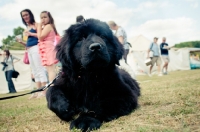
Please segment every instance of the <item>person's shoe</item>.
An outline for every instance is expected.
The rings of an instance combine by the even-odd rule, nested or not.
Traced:
[[[46,96],[46,94],[42,92],[38,94],[37,98],[41,98]]]
[[[161,73],[159,73],[158,76],[163,76],[163,74]]]
[[[162,74],[166,75],[169,73],[165,72]]]
[[[29,98],[30,99],[37,98],[38,94],[37,93],[33,93]]]
[[[165,73],[163,68],[162,71],[163,75]]]
[[[149,75],[147,76],[152,77],[152,74],[150,73],[147,74]]]
[[[9,92],[8,94],[18,93],[15,91],[13,92]]]

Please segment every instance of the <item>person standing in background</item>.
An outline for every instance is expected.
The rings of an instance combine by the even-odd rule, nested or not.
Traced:
[[[149,72],[149,76],[151,76],[152,69],[155,63],[156,63],[157,67],[158,67],[157,72],[158,70],[158,76],[162,76],[161,69],[161,59],[159,51],[159,45],[157,44],[158,38],[156,37],[154,37],[154,39],[153,43],[151,43],[147,52],[147,58],[150,58],[150,55],[149,54],[151,50],[153,52],[153,56],[151,60],[152,61]]]
[[[24,32],[25,35],[28,36],[27,42],[23,42],[23,41],[17,38],[16,39],[17,41],[26,47],[28,54],[28,55],[30,66],[32,70],[33,75],[35,79],[36,87],[37,89],[41,88],[41,87],[46,85],[47,79],[45,71],[43,65],[42,67],[41,59],[39,54],[38,45],[38,40],[37,31],[38,23],[36,23],[32,12],[28,9],[25,9],[20,12],[20,13],[22,20],[23,23],[27,28]],[[45,91],[38,93],[33,93],[29,99],[35,98],[37,97],[41,97],[45,96]]]
[[[42,60],[42,65],[46,67],[48,73],[49,81],[50,82],[52,82],[56,76],[56,65],[58,62],[58,60],[56,58],[56,54],[54,42],[55,41],[55,37],[58,33],[56,29],[56,27],[54,23],[54,20],[50,12],[46,11],[44,11],[40,13],[41,23],[39,23],[37,30],[37,34],[39,41],[39,53]]]
[[[129,51],[129,47],[127,50],[127,46],[129,46],[129,44],[127,42],[127,35],[125,31],[122,27],[117,25],[114,21],[110,21],[108,22],[108,26],[109,26],[111,30],[115,30],[116,32],[115,31],[115,36],[117,37],[119,42],[123,45],[125,53],[124,52],[123,59],[120,60],[120,64],[122,69],[124,69],[128,72],[129,72],[132,77],[133,78],[135,79],[136,78],[135,74],[133,70],[127,63],[127,56]]]
[[[4,50],[3,57],[3,62],[5,66],[5,68],[3,68],[3,71],[5,71],[5,74],[6,80],[8,84],[9,93],[16,93],[16,90],[14,84],[12,80],[12,75],[14,68],[13,64],[17,62],[21,59],[19,59],[14,56],[10,54],[9,50]],[[14,60],[18,60],[16,61],[14,63]]]
[[[118,39],[121,44],[123,45],[124,49],[124,53],[123,58],[125,59],[125,63],[127,63],[127,57],[129,50],[129,44],[127,42],[127,35],[125,31],[122,27],[117,25],[114,21],[109,21],[108,24],[111,29],[116,31],[115,34],[115,35]]]
[[[164,75],[167,75],[168,71],[167,73],[168,68],[169,60],[170,62],[168,50],[170,50],[171,46],[170,48],[166,42],[166,38],[164,36],[162,39],[162,43],[160,45],[161,56],[164,62],[164,67],[163,65],[162,71]]]

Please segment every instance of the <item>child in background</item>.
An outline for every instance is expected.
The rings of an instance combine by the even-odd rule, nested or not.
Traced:
[[[50,83],[53,79],[54,79],[56,75],[56,71],[55,66],[56,66],[55,64],[59,61],[56,58],[56,54],[55,47],[54,43],[56,35],[58,35],[54,22],[54,20],[49,11],[43,11],[40,16],[41,20],[41,24],[40,22],[37,29],[37,34],[39,41],[39,52],[41,57],[42,63],[42,65],[46,67],[48,74]]]

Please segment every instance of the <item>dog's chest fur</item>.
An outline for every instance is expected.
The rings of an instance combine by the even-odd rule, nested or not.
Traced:
[[[79,74],[78,74],[74,80],[74,83],[68,83],[68,86],[66,86],[66,95],[69,96],[69,101],[74,101],[72,102],[71,102],[75,108],[77,110],[80,112],[91,112],[99,111],[104,100],[106,98],[112,93],[112,86],[109,85],[114,83],[113,82],[112,77],[107,75],[109,73],[106,71],[96,73],[94,72],[89,72],[83,71]]]

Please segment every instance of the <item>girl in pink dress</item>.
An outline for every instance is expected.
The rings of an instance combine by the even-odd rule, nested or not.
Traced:
[[[42,65],[46,67],[48,74],[50,83],[54,78],[55,78],[56,74],[55,64],[59,61],[56,58],[56,54],[55,47],[54,43],[56,35],[58,35],[54,22],[54,20],[51,15],[50,12],[44,11],[43,11],[40,16],[41,20],[41,23],[39,23],[37,31],[38,38],[39,40],[39,45],[38,43],[39,48],[39,52],[41,57],[42,63]]]

